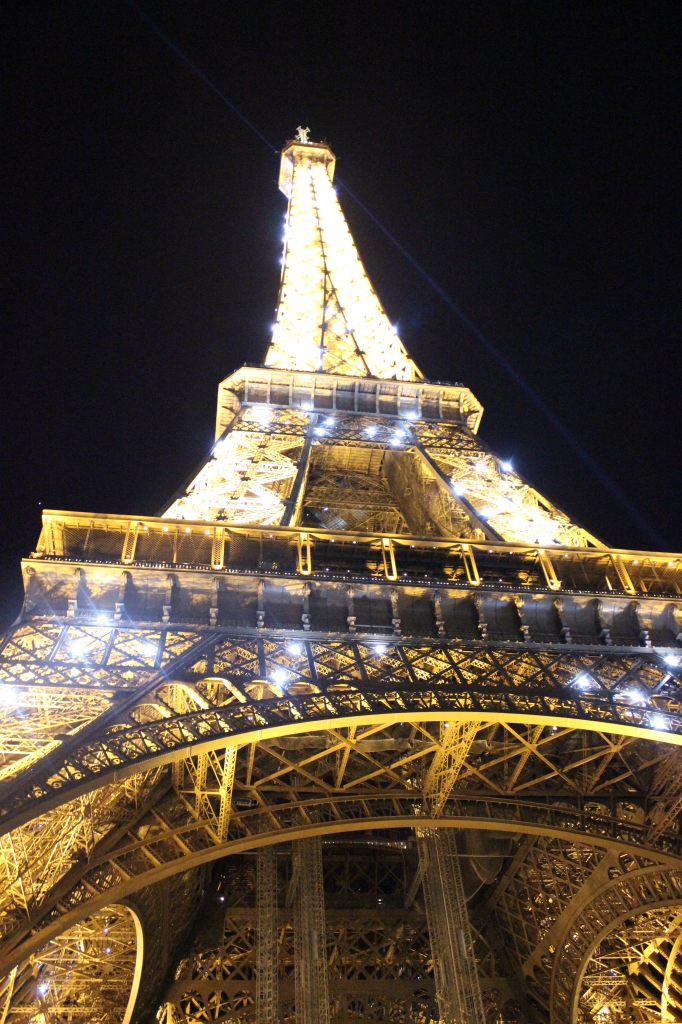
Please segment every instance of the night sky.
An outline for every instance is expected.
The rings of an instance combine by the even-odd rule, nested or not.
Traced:
[[[682,4],[572,3],[164,2],[142,0],[144,10],[272,144],[280,148],[300,123],[335,149],[338,176],[501,352],[626,498],[616,497],[479,341],[342,188],[339,197],[372,282],[411,355],[428,379],[465,382],[485,407],[480,435],[539,489],[602,539],[616,546],[682,550],[680,446],[681,214]],[[0,625],[6,626],[21,608],[20,556],[30,553],[39,536],[41,508],[154,515],[212,445],[218,381],[245,362],[258,364],[264,358],[277,295],[285,199],[276,187],[279,159],[148,26],[126,1],[24,3],[3,5],[2,268],[0,395]]]

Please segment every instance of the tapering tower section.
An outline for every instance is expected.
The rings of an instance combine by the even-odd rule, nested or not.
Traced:
[[[586,547],[600,544],[531,487],[475,437],[483,410],[471,391],[461,385],[428,384],[406,351],[370,283],[345,220],[333,184],[335,157],[327,144],[308,142],[306,130],[299,129],[298,137],[282,151],[279,186],[288,199],[279,301],[272,338],[262,367],[243,367],[220,384],[214,449],[188,487],[179,492],[163,514],[168,518],[263,526],[305,526],[384,533]]]
[[[333,185],[335,158],[328,145],[306,142],[307,132],[299,129],[299,138],[286,146],[282,154],[279,187],[289,200],[285,226],[280,295],[272,341],[265,360],[265,366],[282,369],[315,371],[409,381],[422,378],[420,372],[408,355],[369,281],[348,228]]]

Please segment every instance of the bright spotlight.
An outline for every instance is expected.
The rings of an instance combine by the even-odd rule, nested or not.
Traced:
[[[635,689],[630,689],[623,692],[623,696],[633,704],[644,704],[648,703],[648,698],[642,691]]]

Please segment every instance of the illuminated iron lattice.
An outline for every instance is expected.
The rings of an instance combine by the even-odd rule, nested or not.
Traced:
[[[464,1024],[579,1024],[682,1019],[682,556],[607,548],[526,483],[476,436],[483,409],[467,387],[426,382],[407,355],[366,278],[332,186],[334,158],[327,145],[308,143],[305,130],[283,153],[280,184],[289,200],[280,298],[273,338],[263,367],[243,367],[220,384],[215,446],[190,483],[158,517],[46,512],[36,549],[23,563],[26,602],[0,646],[0,1021],[136,1023],[156,1013],[158,1022],[425,1024],[438,1018]]]
[[[266,356],[265,365],[281,368],[412,380],[419,374],[390,323],[366,275],[333,188],[334,157],[326,146],[291,144],[283,153],[280,187],[290,200],[285,225],[280,298],[271,346]]]
[[[88,1022],[92,1024],[109,1024],[114,1021],[130,1021],[137,991],[130,991],[139,980],[143,951],[141,947],[141,929],[132,912],[124,906],[113,906],[86,919],[71,927],[38,951],[32,964],[13,970],[0,990],[0,1019],[17,1024],[50,1024],[54,1022]]]

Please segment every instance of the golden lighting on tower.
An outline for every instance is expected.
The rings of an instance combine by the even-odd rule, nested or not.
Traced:
[[[290,144],[283,150],[279,185],[289,201],[285,224],[280,295],[271,344],[265,360],[266,366],[403,380],[416,380],[422,377],[413,361],[408,357],[395,329],[390,323],[368,278],[348,228],[333,185],[335,158],[328,145],[297,141]]]
[[[519,1024],[534,1001],[551,1022],[681,1019],[682,1003],[682,565],[680,555],[608,549],[532,488],[477,437],[483,407],[465,385],[426,382],[405,352],[365,274],[333,188],[335,155],[302,128],[282,153],[280,186],[289,200],[277,321],[264,366],[243,366],[220,383],[214,447],[192,480],[157,517],[45,510],[36,549],[22,563],[26,598],[20,617],[0,642],[0,1024],[109,1023],[155,1018],[162,1024],[227,1020],[251,1024],[367,1021]],[[211,948],[186,939],[200,900],[210,910]],[[218,907],[207,873],[212,860],[226,872]],[[257,857],[258,874],[229,874]]]

